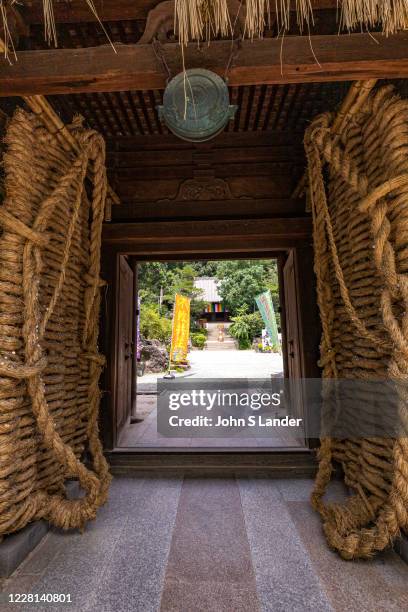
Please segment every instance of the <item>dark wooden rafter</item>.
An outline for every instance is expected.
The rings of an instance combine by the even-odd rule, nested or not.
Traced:
[[[226,148],[227,147],[210,149],[212,163],[222,166],[229,164],[249,164],[254,163],[258,165],[264,163],[303,163],[304,159],[302,144],[283,146],[274,146],[271,142],[271,146],[236,147]],[[124,152],[113,151],[108,153],[107,160],[108,166],[112,162],[115,167],[135,169],[142,167],[155,167],[184,165],[193,163],[195,149],[189,149],[145,150],[139,150],[135,147],[134,151]]]
[[[399,78],[408,76],[408,61],[406,50],[408,43],[408,31],[386,37],[378,34],[375,40],[370,34],[359,34],[335,36],[288,37],[283,40],[271,39],[245,41],[228,74],[229,85],[247,85],[288,83],[341,81],[374,78]],[[20,52],[18,62],[11,66],[4,62],[0,66],[0,96],[67,93],[160,89],[166,85],[166,75],[151,45],[118,45],[116,55],[108,45],[94,48]],[[189,45],[185,52],[185,66],[190,67],[205,67],[224,76],[227,63],[231,53],[231,43],[227,41],[215,41],[211,45],[198,48],[195,44]],[[163,44],[163,51],[172,74],[177,74],[182,68],[181,50],[177,43]]]
[[[273,111],[274,106],[274,102],[278,91],[278,87],[274,87],[268,84],[267,89],[267,94],[265,100],[264,106],[262,110],[261,121],[262,119],[261,128],[264,130],[268,128],[270,118]]]
[[[134,97],[133,92],[125,92],[125,94],[128,100],[129,104],[132,109],[135,120],[137,125],[138,131],[141,135],[145,133],[145,128],[143,124],[143,121],[140,115],[140,110],[135,101]]]
[[[312,225],[310,218],[302,217],[300,218],[279,218],[256,220],[216,220],[211,222],[201,221],[184,221],[177,224],[168,222],[112,224],[104,227],[103,241],[113,244],[117,242],[137,240],[141,243],[153,242],[164,238],[167,242],[182,242],[185,238],[210,239],[216,236],[227,239],[232,237],[246,239],[252,235],[267,238],[291,236],[298,239],[310,237]]]
[[[300,216],[304,214],[305,206],[302,200],[270,198],[271,199],[235,200],[228,202],[223,200],[210,202],[200,201],[187,201],[178,202],[174,205],[158,202],[129,202],[125,200],[121,202],[121,206],[113,208],[113,220],[118,221],[126,221],[133,220],[139,222],[176,219],[182,220],[189,219],[251,219],[255,218],[262,219],[267,219],[272,217],[285,218]]]
[[[303,150],[302,144],[299,140],[303,135],[302,131],[289,133],[287,132],[269,132],[237,134],[222,133],[215,139],[207,143],[195,144],[182,140],[171,134],[142,136],[107,139],[107,144],[108,148],[115,146],[115,150],[119,155],[123,152],[132,154],[136,152],[149,151],[188,150],[194,148],[206,146],[219,150],[234,148],[235,149],[243,149],[265,147],[271,146],[288,151],[299,151],[299,148]]]
[[[222,220],[192,221],[184,220],[135,223],[130,222],[109,224],[105,225],[103,236],[104,248],[119,249],[123,252],[140,256],[152,254],[156,257],[167,256],[173,253],[180,255],[194,252],[197,256],[201,253],[208,259],[212,253],[242,253],[243,248],[258,253],[267,252],[276,249],[282,250],[303,244],[311,239],[312,223],[310,218],[275,218],[270,219]]]

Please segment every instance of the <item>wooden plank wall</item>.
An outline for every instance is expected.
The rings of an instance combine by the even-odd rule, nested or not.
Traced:
[[[302,200],[291,200],[291,193],[298,177],[302,173],[305,163],[301,139],[281,133],[268,133],[224,134],[211,142],[195,145],[165,135],[134,138],[122,138],[108,144],[109,153],[107,159],[110,181],[120,198],[121,205],[113,209],[113,221],[185,219],[250,218],[304,216],[304,204]]]

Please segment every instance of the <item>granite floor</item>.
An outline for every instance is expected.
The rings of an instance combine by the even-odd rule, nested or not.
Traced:
[[[83,533],[51,531],[12,577],[2,584],[2,610],[47,610],[161,612],[278,612],[331,611],[386,612],[408,610],[408,566],[391,550],[368,562],[345,562],[327,548],[318,518],[311,509],[308,501],[312,484],[311,480],[273,480],[261,475],[254,477],[187,477],[180,473],[153,474],[143,473],[131,478],[118,477],[113,480],[109,501]],[[6,593],[71,593],[72,604],[48,605],[35,604],[22,606],[6,604]],[[340,482],[332,485],[330,495],[337,499],[345,495]]]

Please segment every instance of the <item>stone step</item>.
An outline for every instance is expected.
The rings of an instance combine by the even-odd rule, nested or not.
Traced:
[[[213,343],[207,343],[205,349],[205,350],[210,351],[221,351],[219,350],[227,351],[236,350],[236,346],[234,342],[230,342],[226,343],[226,342],[221,343],[215,342]]]
[[[236,350],[236,347],[225,347],[220,346],[222,347],[209,347],[203,350],[210,351],[224,351],[228,352],[229,351]]]

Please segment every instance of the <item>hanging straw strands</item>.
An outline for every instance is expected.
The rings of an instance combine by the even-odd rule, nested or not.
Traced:
[[[53,0],[43,0],[44,26],[44,35],[46,42],[50,45],[53,43],[57,48],[58,44],[57,33],[55,20],[53,6]]]
[[[279,32],[284,32],[289,30],[291,21],[291,4],[290,0],[272,0],[275,4],[276,21]],[[309,26],[314,23],[313,10],[311,0],[296,0],[296,16],[297,22],[301,31],[303,30],[304,25]]]
[[[349,30],[353,30],[358,28],[371,29],[382,25],[383,30],[385,34],[391,34],[397,31],[408,27],[408,0],[342,0],[341,5],[341,28]]]
[[[227,0],[175,0],[175,30],[178,34],[179,41],[182,45],[186,45],[190,40],[197,41],[208,40],[218,36],[227,37],[231,37],[232,33],[232,27]]]
[[[175,29],[178,33],[180,43],[184,45],[191,41],[209,40],[209,32],[215,37],[220,36],[227,36],[231,31],[231,21],[235,16],[228,11],[228,0],[175,0]],[[351,31],[358,29],[371,29],[381,27],[386,35],[408,27],[408,0],[339,0],[338,5],[339,11],[340,29]],[[239,3],[239,10],[243,9],[246,13],[244,34],[247,38],[262,37],[267,23],[267,17],[272,11],[275,15],[279,34],[289,30],[293,5],[292,0],[246,0],[245,7],[243,1]],[[297,23],[301,32],[306,25],[308,30],[314,22],[312,0],[296,0],[295,8]]]
[[[184,45],[191,41],[203,41],[218,37],[231,38],[233,31],[232,23],[241,9],[245,15],[245,25],[243,35],[248,38],[262,37],[267,23],[270,22],[270,13],[274,13],[278,32],[282,34],[290,29],[292,13],[296,12],[296,20],[301,32],[306,25],[308,31],[314,22],[312,0],[248,0],[237,0],[233,3],[229,0],[174,0],[175,10],[175,27],[180,43]],[[348,31],[377,29],[381,27],[386,35],[408,28],[408,0],[338,0],[339,29]],[[53,7],[54,0],[42,0],[44,15],[44,35],[47,43],[57,45],[57,31]],[[0,12],[3,23],[3,37],[6,43],[6,58],[9,49],[14,51],[13,43],[7,23],[7,8],[16,5],[24,5],[24,0],[0,0]],[[94,0],[84,0],[105,34],[114,51],[116,50],[97,12]]]
[[[269,8],[269,4],[268,0],[247,0],[246,5],[246,15],[244,35],[251,39],[255,37],[262,37],[264,31],[266,26],[266,21],[265,16]]]
[[[44,30],[44,37],[46,42],[50,45],[58,46],[58,39],[54,11],[54,0],[43,0]],[[0,13],[3,30],[3,36],[5,44],[5,57],[9,60],[9,52],[11,49],[15,56],[14,45],[8,23],[7,9],[16,6],[24,5],[24,0],[0,0]],[[114,52],[117,52],[115,47],[109,35],[98,14],[93,0],[84,0],[93,15],[98,22]]]
[[[44,22],[44,31],[45,39],[49,45],[53,44],[56,48],[58,45],[57,34],[53,6],[53,0],[43,0]],[[109,43],[115,52],[116,53],[115,47],[111,39],[98,14],[93,0],[84,0],[88,6],[91,12],[98,22],[104,33]],[[17,0],[11,0],[14,2]]]
[[[3,38],[4,36],[4,58],[11,63],[11,61],[9,56],[10,50],[16,60],[17,58],[13,40],[8,23],[7,8],[5,0],[0,0],[0,12],[2,28]]]

